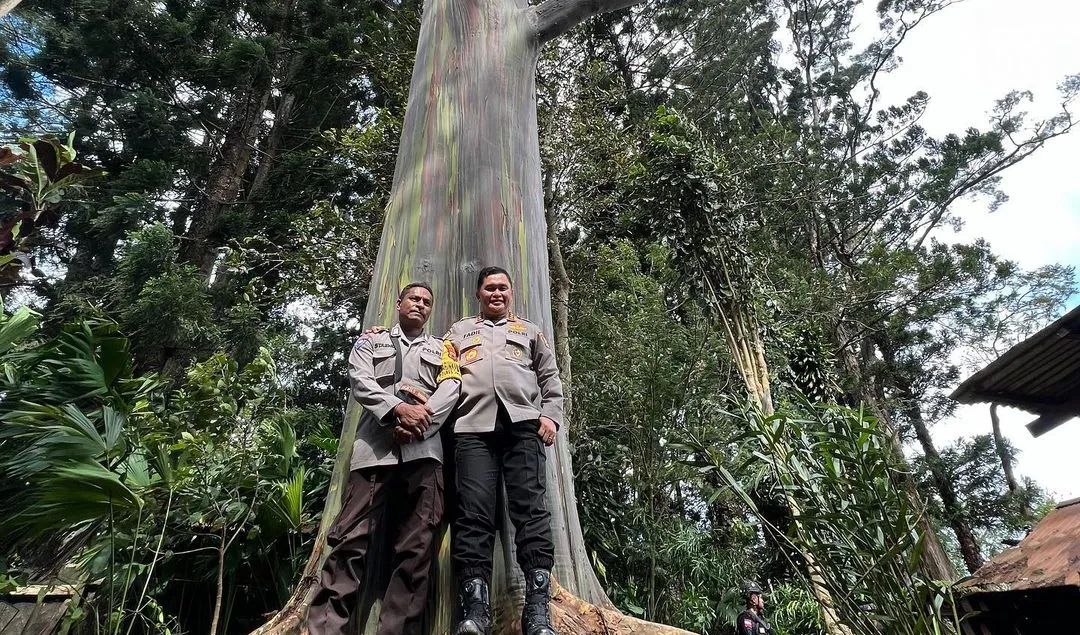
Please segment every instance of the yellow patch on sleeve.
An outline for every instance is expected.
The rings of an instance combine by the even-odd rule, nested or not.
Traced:
[[[461,376],[460,367],[458,361],[458,353],[456,348],[450,340],[445,340],[443,344],[442,363],[441,370],[437,378],[437,384],[445,380],[453,379],[460,380]]]

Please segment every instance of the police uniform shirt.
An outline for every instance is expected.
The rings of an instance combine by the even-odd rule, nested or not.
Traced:
[[[478,316],[462,319],[453,325],[443,339],[452,344],[457,354],[461,372],[461,395],[456,411],[455,432],[473,433],[494,431],[499,403],[505,408],[512,422],[535,420],[542,416],[550,417],[558,426],[562,424],[563,396],[554,351],[538,326],[511,313],[506,317],[495,321]]]
[[[762,617],[749,610],[745,610],[739,614],[736,620],[736,627],[735,631],[736,635],[774,635],[771,627]]]
[[[358,339],[350,354],[349,375],[352,399],[364,409],[359,422],[350,466],[352,470],[429,458],[442,461],[442,442],[437,436],[439,428],[452,411],[458,396],[459,380],[456,363],[442,341],[425,333],[410,341],[404,335],[398,324],[392,330],[365,334]],[[399,447],[394,439],[393,430],[397,423],[393,408],[407,400],[411,403],[425,403],[433,412],[431,425],[425,433],[424,438]]]

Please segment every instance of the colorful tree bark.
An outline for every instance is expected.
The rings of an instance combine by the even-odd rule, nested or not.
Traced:
[[[541,46],[592,15],[629,6],[641,0],[549,0],[533,7],[525,0],[429,0],[425,6],[395,172],[364,324],[391,324],[397,292],[408,281],[426,281],[433,287],[435,302],[428,329],[439,334],[460,317],[477,312],[473,294],[478,270],[496,264],[511,271],[516,289],[514,309],[552,335],[552,324],[546,223],[542,195],[534,73]],[[556,544],[554,620],[566,633],[641,633],[682,631],[622,616],[611,605],[593,571],[585,548],[577,510],[565,426],[548,460],[548,498]],[[326,533],[339,508],[360,409],[350,404],[315,551],[292,600],[260,633],[284,633],[300,629],[319,568],[325,559]],[[515,563],[512,535],[502,531],[496,557],[492,599],[498,633],[517,632],[522,580]],[[446,540],[440,549],[435,604],[429,612],[429,633],[443,633],[453,625],[453,593]],[[374,632],[378,612],[370,597],[362,603],[367,622],[363,632]]]

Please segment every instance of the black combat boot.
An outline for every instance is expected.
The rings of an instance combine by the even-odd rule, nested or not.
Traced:
[[[488,586],[484,578],[476,577],[465,580],[460,584],[458,595],[458,602],[461,613],[461,619],[453,630],[453,635],[490,635],[491,621]]]
[[[551,623],[549,613],[550,587],[550,571],[538,568],[529,570],[525,576],[525,600],[522,615],[521,628],[523,635],[557,635]]]

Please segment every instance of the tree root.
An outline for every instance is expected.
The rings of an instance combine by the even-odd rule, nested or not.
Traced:
[[[578,598],[556,583],[553,583],[552,596],[550,606],[553,623],[557,631],[563,635],[694,635],[689,632],[675,627],[649,622],[625,615],[615,610],[596,606]],[[520,626],[515,626],[513,633],[506,635],[518,635]]]

